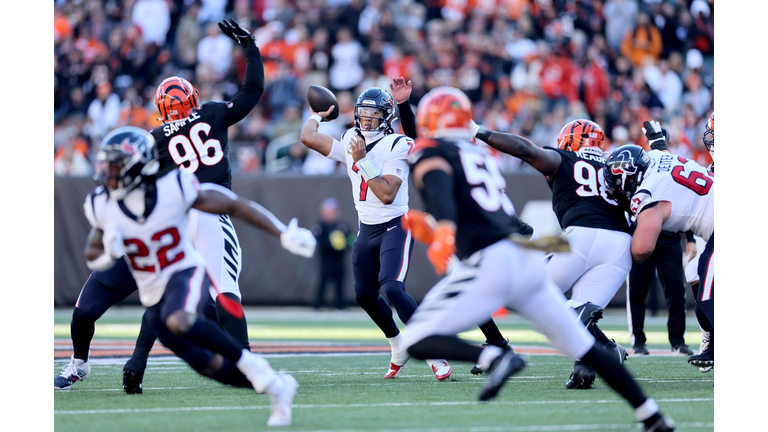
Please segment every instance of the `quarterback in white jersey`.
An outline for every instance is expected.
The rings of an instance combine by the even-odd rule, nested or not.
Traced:
[[[631,250],[634,262],[642,262],[653,252],[659,234],[662,230],[674,232],[690,230],[706,242],[705,248],[699,257],[698,270],[700,282],[696,299],[697,307],[706,317],[711,326],[710,343],[706,353],[688,357],[689,363],[697,367],[712,367],[714,363],[714,174],[695,162],[661,151],[645,152],[640,146],[626,145],[615,150],[606,161],[605,172],[606,182],[628,198],[630,209],[637,219],[637,227],[633,235]]]
[[[322,113],[313,113],[302,129],[301,140],[304,145],[330,159],[344,163],[352,184],[354,201],[359,221],[359,232],[352,250],[352,266],[356,300],[382,331],[392,347],[392,358],[385,378],[396,378],[409,357],[405,349],[400,348],[401,335],[392,315],[393,306],[402,322],[407,322],[416,309],[417,303],[404,288],[414,241],[409,230],[402,227],[401,218],[408,210],[408,185],[410,169],[407,160],[415,135],[415,123],[408,99],[411,89],[402,78],[395,78],[390,87],[398,102],[402,119],[403,129],[409,136],[394,133],[395,105],[392,97],[386,90],[376,87],[365,90],[354,105],[355,127],[344,132],[339,140],[316,131],[319,125],[333,110],[334,106]],[[444,380],[453,372],[445,360],[427,360],[437,379]]]
[[[236,196],[214,190],[201,190],[197,176],[186,171],[174,170],[160,176],[154,137],[139,128],[127,128],[126,132],[113,135],[115,139],[103,143],[98,159],[104,162],[106,187],[100,187],[86,198],[84,206],[87,218],[93,227],[84,253],[88,267],[97,271],[107,270],[118,260],[127,260],[138,289],[141,302],[147,308],[145,318],[163,345],[170,349],[200,374],[230,385],[252,387],[259,393],[270,394],[273,408],[267,426],[285,426],[291,424],[291,404],[298,385],[292,376],[274,372],[265,359],[243,348],[212,319],[206,316],[206,310],[216,296],[217,290],[207,272],[203,258],[192,244],[186,231],[188,211],[192,208],[209,213],[232,215],[278,236],[288,250],[308,256],[313,254],[316,242],[310,231],[296,227],[293,222],[285,229],[276,226],[260,206]],[[242,308],[238,302],[225,298],[222,305],[233,315],[242,318]]]

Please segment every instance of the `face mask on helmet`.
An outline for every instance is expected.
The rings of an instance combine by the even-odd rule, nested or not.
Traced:
[[[646,172],[650,164],[650,159],[647,154],[641,147],[634,145],[625,145],[615,150],[607,159],[604,168],[604,177],[608,186],[615,188],[618,192],[623,194],[630,200],[643,180]]]
[[[705,132],[702,137],[704,145],[709,151],[714,159],[714,112],[711,116],[707,122],[705,126]]]
[[[393,133],[392,126],[394,119],[395,111],[393,101],[387,92],[383,89],[374,87],[367,90],[360,95],[354,106],[355,129],[367,139],[374,139],[380,135],[384,135]]]
[[[159,170],[159,163],[154,139],[151,134],[137,127],[123,127],[115,130],[106,136],[102,141],[101,150],[97,153],[96,176],[96,181],[107,187],[116,199],[120,199],[140,184],[145,177],[154,176]]]

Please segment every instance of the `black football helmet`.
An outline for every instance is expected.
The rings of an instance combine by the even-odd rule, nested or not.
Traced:
[[[127,126],[118,128],[106,135],[102,141],[100,150],[96,157],[96,168],[95,179],[98,183],[107,186],[113,196],[120,199],[142,182],[143,178],[156,175],[159,170],[158,155],[154,138],[150,133],[138,127]],[[116,180],[116,187],[109,187],[110,180]]]
[[[651,164],[650,158],[642,147],[632,144],[629,144],[619,147],[610,154],[606,161],[604,168],[604,177],[609,187],[615,188],[618,193],[622,193],[630,200],[645,177],[646,172]]]
[[[354,106],[354,122],[356,131],[361,134],[366,138],[372,138],[383,132],[385,135],[393,133],[392,124],[395,119],[395,105],[393,99],[386,90],[377,87],[373,87],[364,91],[358,98]],[[364,129],[361,124],[361,118],[366,118],[379,121],[378,126],[369,130]],[[382,111],[381,117],[373,116],[376,110]]]

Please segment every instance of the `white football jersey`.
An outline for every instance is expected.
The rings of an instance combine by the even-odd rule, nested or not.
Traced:
[[[670,217],[662,226],[662,230],[674,232],[691,230],[706,242],[714,232],[714,175],[696,162],[665,152],[654,150],[647,153],[651,160],[651,164],[631,201],[631,209],[636,217],[646,206],[661,201],[669,201],[672,205]]]
[[[345,163],[347,167],[347,171],[352,183],[353,197],[360,222],[367,225],[381,224],[403,215],[408,211],[408,188],[409,176],[408,153],[413,144],[413,140],[405,135],[397,134],[387,135],[367,143],[367,159],[378,167],[382,177],[386,175],[393,175],[401,178],[402,182],[395,199],[393,203],[386,205],[371,191],[347,150],[351,139],[355,134],[355,129],[351,128],[342,134],[340,141],[334,139],[331,152],[326,156],[330,159]]]
[[[203,258],[195,249],[188,236],[187,223],[187,212],[198,196],[200,185],[195,175],[189,172],[174,170],[156,180],[157,192],[156,205],[145,215],[145,195],[142,188],[136,188],[120,201],[96,190],[87,197],[84,206],[85,214],[92,226],[104,231],[105,238],[109,233],[123,239],[125,258],[137,284],[141,303],[146,307],[157,304],[163,295],[167,282],[174,273],[188,268],[205,266]]]

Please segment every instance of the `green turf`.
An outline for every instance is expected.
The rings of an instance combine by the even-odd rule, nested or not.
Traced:
[[[273,368],[294,374],[301,386],[294,402],[294,425],[282,430],[543,431],[567,431],[640,430],[630,407],[598,377],[593,390],[570,391],[563,388],[573,364],[563,356],[526,356],[528,367],[520,374],[512,378],[499,396],[489,403],[477,403],[477,395],[486,378],[469,374],[470,364],[453,362],[454,373],[448,382],[437,382],[425,362],[411,359],[397,380],[382,379],[390,357],[386,354],[342,356],[268,356]],[[124,359],[94,360],[91,378],[75,384],[70,391],[56,391],[54,395],[54,422],[56,431],[128,430],[133,431],[245,431],[264,430],[269,413],[269,399],[248,389],[234,388],[197,375],[184,363],[173,357],[151,360],[144,380],[145,392],[141,395],[126,395],[121,392],[120,372]],[[683,357],[630,357],[626,365],[642,386],[678,424],[678,431],[714,431],[714,370],[704,375],[688,365]],[[367,317],[353,313],[346,316],[331,314],[266,314],[248,312],[252,340],[312,340],[319,333],[319,338],[337,342],[355,342],[386,343]],[[117,312],[105,315],[97,324],[97,337],[115,338],[121,336],[135,338],[140,314]],[[513,345],[540,345],[538,336],[524,320],[512,315],[497,322],[503,333],[511,338]],[[618,341],[628,340],[626,318],[609,316],[600,324]],[[55,313],[56,339],[68,339],[69,310]],[[648,332],[662,335],[655,349],[667,349],[664,320],[649,319]],[[692,347],[699,334],[690,319],[688,337]],[[56,361],[53,375],[60,371],[65,361]],[[329,334],[322,329],[336,329]]]

